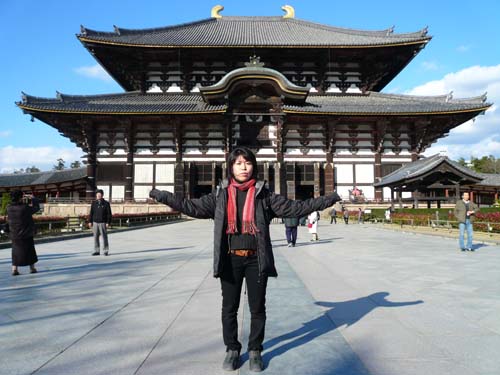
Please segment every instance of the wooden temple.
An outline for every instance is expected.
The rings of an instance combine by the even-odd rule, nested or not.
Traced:
[[[211,191],[226,174],[226,157],[236,145],[246,145],[257,153],[260,177],[268,181],[270,189],[294,199],[327,194],[336,189],[344,198],[353,187],[362,189],[367,199],[380,201],[385,198],[383,189],[373,185],[386,175],[419,157],[424,150],[455,127],[490,108],[485,96],[458,100],[449,95],[428,97],[388,94],[380,92],[432,40],[425,29],[410,33],[395,33],[393,28],[379,31],[365,31],[340,28],[297,19],[291,7],[286,7],[284,17],[225,17],[220,6],[213,9],[211,18],[173,26],[136,30],[115,27],[113,32],[96,31],[82,26],[78,39],[97,61],[124,89],[123,93],[100,95],[69,95],[58,93],[55,98],[41,98],[24,94],[17,104],[25,113],[55,128],[86,152],[87,163],[87,197],[93,196],[96,188],[103,188],[110,199],[145,200],[151,188],[165,189],[189,197],[198,197]]]

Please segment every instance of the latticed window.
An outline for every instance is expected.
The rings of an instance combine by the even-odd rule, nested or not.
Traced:
[[[308,164],[307,165],[303,164],[299,164],[298,166],[297,164],[297,180],[300,181],[306,182],[310,182],[314,181],[314,165]]]
[[[382,164],[382,177],[383,177],[389,174],[402,167],[402,164]]]
[[[212,163],[198,163],[196,164],[197,178],[199,182],[211,182],[212,180]]]

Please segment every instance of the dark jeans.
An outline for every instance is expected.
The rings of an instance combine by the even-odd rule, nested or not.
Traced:
[[[286,233],[287,243],[291,243],[294,245],[296,244],[297,234],[297,227],[286,227]]]
[[[331,219],[330,224],[332,224],[332,222],[335,222],[335,225],[337,223],[336,216],[331,216]]]
[[[242,346],[238,339],[238,326],[237,315],[240,302],[241,289],[244,277],[246,280],[248,299],[251,316],[250,332],[248,346],[248,350],[263,350],[262,344],[264,339],[266,315],[265,301],[267,282],[267,276],[259,276],[258,260],[257,256],[245,257],[230,254],[225,261],[223,273],[221,277],[222,301],[222,317],[223,339],[227,349],[241,351]]]

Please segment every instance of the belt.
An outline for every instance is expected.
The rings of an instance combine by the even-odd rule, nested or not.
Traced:
[[[255,250],[231,250],[230,253],[236,255],[236,256],[240,256],[247,257],[255,255],[258,252]]]

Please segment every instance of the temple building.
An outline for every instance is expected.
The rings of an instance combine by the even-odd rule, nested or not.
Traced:
[[[387,94],[381,92],[431,40],[426,29],[410,33],[395,33],[393,28],[380,31],[364,31],[334,27],[295,18],[293,7],[284,6],[285,15],[274,17],[225,17],[220,6],[214,6],[210,18],[173,26],[136,30],[115,27],[113,32],[96,31],[82,26],[78,39],[97,61],[123,88],[125,92],[105,95],[69,95],[58,93],[55,98],[41,98],[24,94],[17,104],[25,113],[52,126],[84,151],[87,159],[86,197],[92,197],[97,186],[113,199],[145,200],[151,188],[165,189],[190,197],[198,197],[212,190],[226,174],[226,157],[236,145],[246,145],[257,153],[260,178],[267,180],[271,190],[294,199],[327,194],[335,189],[345,198],[354,187],[361,189],[368,200],[390,199],[390,189],[374,186],[381,178],[408,163],[416,160],[425,149],[452,129],[482,113],[490,107],[484,96],[458,100],[450,94],[430,97]]]

